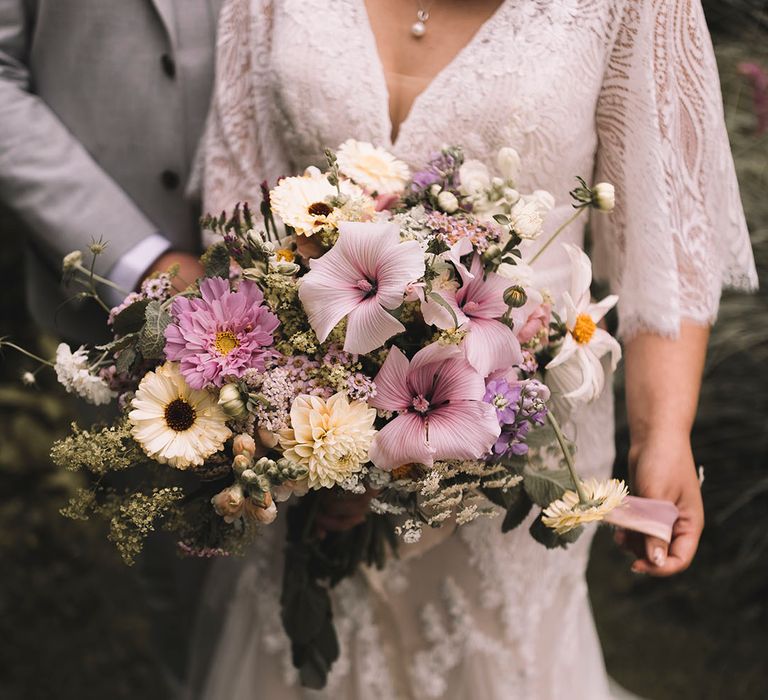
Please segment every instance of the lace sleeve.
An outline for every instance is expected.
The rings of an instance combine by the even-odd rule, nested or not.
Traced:
[[[272,0],[226,0],[220,14],[217,45],[216,74],[213,99],[207,125],[202,154],[202,182],[204,211],[213,213],[231,209],[238,202],[258,202],[261,182],[266,179],[272,181],[286,171],[279,138],[273,132],[273,120],[269,118],[270,100],[267,69],[271,40]]]
[[[617,207],[612,215],[593,215],[596,275],[608,280],[620,299],[619,310],[623,338],[644,330],[675,337],[683,318],[707,325],[715,320],[722,287],[754,290],[757,279],[724,120],[717,68],[700,0],[628,0],[607,63],[597,108],[598,146],[596,181],[605,180],[616,185]]]

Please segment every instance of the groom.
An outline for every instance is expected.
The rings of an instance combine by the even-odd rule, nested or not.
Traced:
[[[148,272],[178,262],[184,279],[197,277],[198,210],[183,196],[207,111],[212,83],[216,21],[220,0],[0,0],[0,235],[23,237],[26,244],[28,301],[36,321],[75,342],[95,341],[103,327],[103,317],[63,303],[67,296],[60,286],[62,256],[78,249],[91,261],[87,248],[93,238],[109,241],[106,250],[97,260],[96,271],[130,292]]]
[[[63,303],[67,297],[60,285],[62,256],[74,250],[86,250],[93,237],[109,241],[104,254],[98,257],[96,271],[130,292],[148,272],[180,263],[180,277],[191,281],[198,276],[199,211],[183,196],[208,108],[212,83],[216,23],[220,0],[0,0],[0,237],[21,237],[26,244],[28,300],[35,319],[73,343],[92,342],[104,332],[104,314]],[[158,614],[153,614],[153,626],[181,638],[180,629],[187,627],[201,571],[190,562],[176,568],[170,546],[145,556],[142,571]],[[182,643],[165,657],[166,664],[180,674],[185,647]]]

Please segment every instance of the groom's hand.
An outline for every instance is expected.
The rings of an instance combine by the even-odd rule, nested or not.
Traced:
[[[190,253],[175,251],[168,251],[159,257],[148,269],[143,278],[144,279],[157,272],[163,273],[168,271],[172,267],[178,265],[178,273],[174,279],[174,288],[177,292],[181,292],[196,281],[199,277],[203,276],[204,271],[198,257]]]

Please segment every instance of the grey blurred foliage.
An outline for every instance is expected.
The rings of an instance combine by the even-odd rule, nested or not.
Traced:
[[[768,698],[768,632],[768,370],[768,134],[756,136],[751,86],[738,70],[739,62],[753,62],[768,70],[766,3],[753,0],[704,0],[715,35],[730,131],[763,289],[756,296],[726,295],[713,337],[694,440],[696,459],[706,467],[704,491],[709,523],[693,569],[672,580],[659,581],[634,577],[605,529],[598,537],[590,573],[593,602],[610,672],[632,691],[653,699]],[[0,697],[10,700],[97,698],[165,698],[157,637],[152,628],[164,605],[149,593],[141,569],[127,570],[99,525],[64,520],[57,511],[80,484],[79,475],[53,470],[47,455],[52,440],[64,433],[77,410],[73,401],[59,390],[50,374],[40,373],[38,387],[22,387],[19,376],[33,364],[7,351],[0,360],[0,562]],[[21,242],[8,230],[1,232],[0,278],[5,282],[0,301],[0,332],[45,355],[52,355],[57,341],[34,330],[23,309]],[[164,638],[181,657],[187,642],[183,623]],[[624,469],[628,436],[619,418],[617,471]]]

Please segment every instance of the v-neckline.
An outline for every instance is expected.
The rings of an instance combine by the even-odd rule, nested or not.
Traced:
[[[426,101],[436,87],[455,66],[459,65],[490,30],[509,4],[509,0],[503,0],[490,16],[481,24],[470,38],[456,53],[431,79],[413,100],[408,111],[397,127],[397,134],[393,140],[393,124],[391,114],[391,95],[383,62],[376,37],[365,0],[353,0],[358,6],[359,28],[365,36],[364,44],[368,54],[368,59],[372,65],[372,73],[376,73],[380,84],[379,98],[383,101],[386,146],[396,151],[406,129],[422,103]]]

